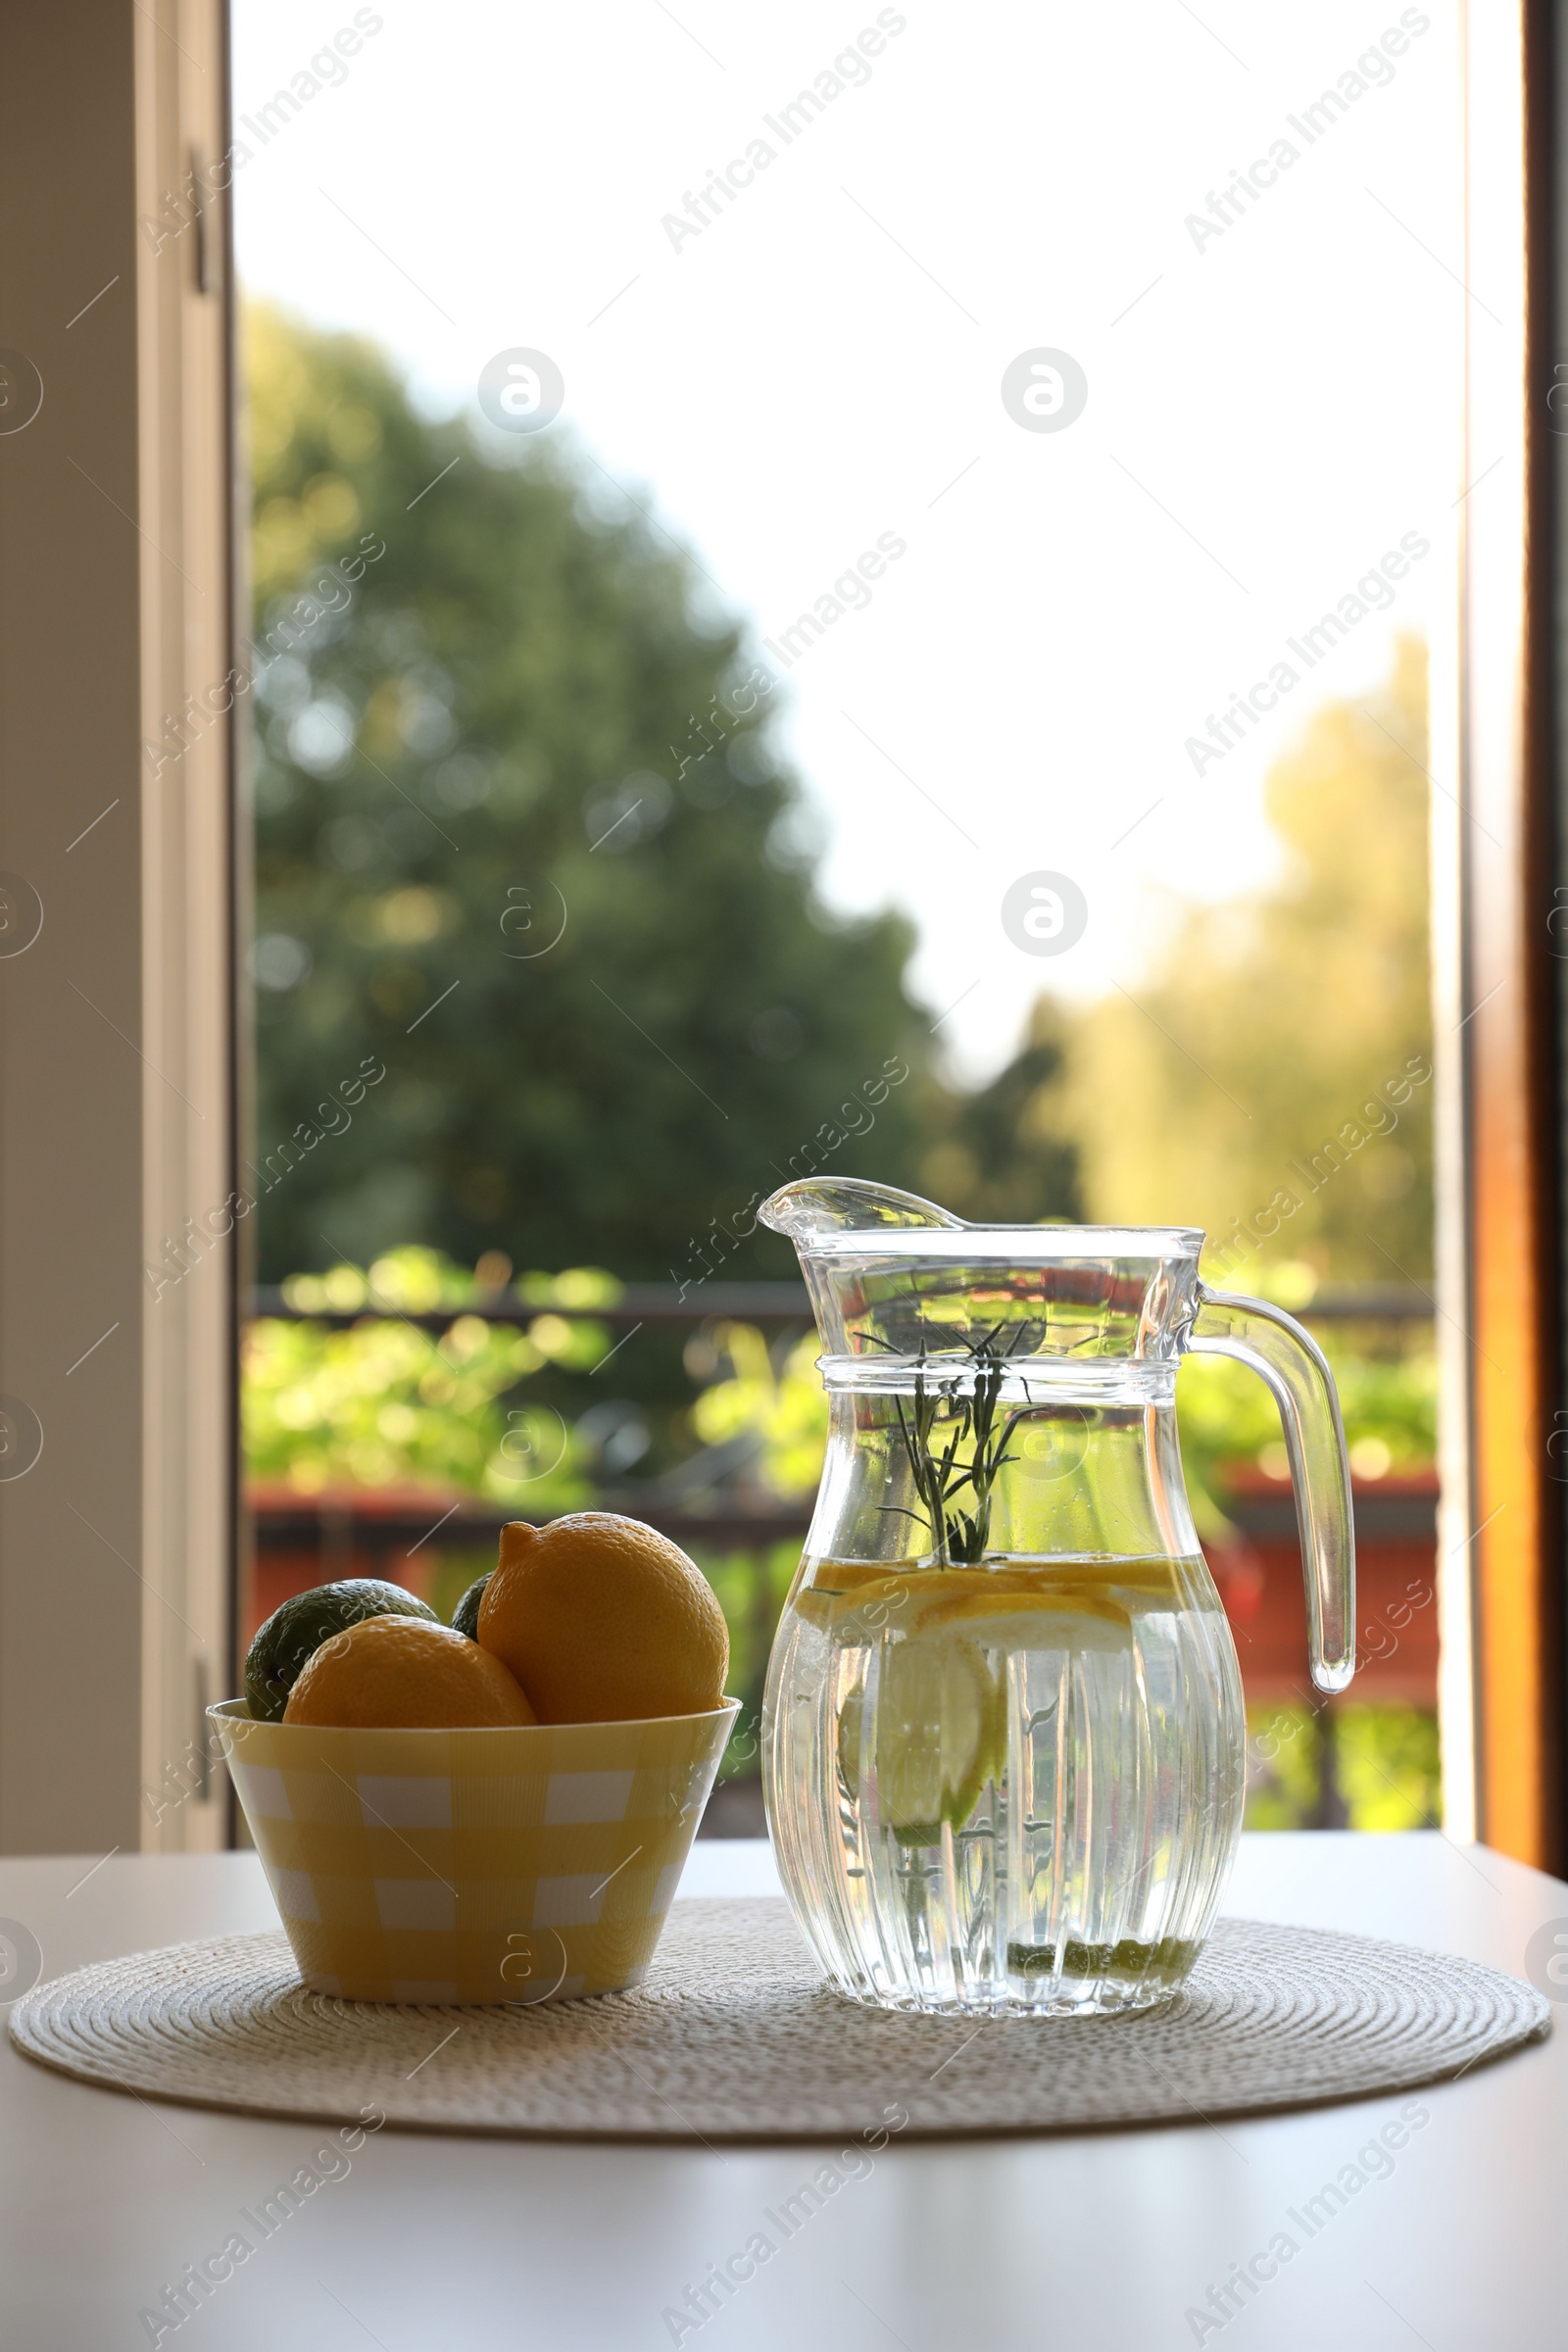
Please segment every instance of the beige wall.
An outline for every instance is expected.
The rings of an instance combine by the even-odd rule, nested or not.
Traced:
[[[186,1798],[200,1687],[226,1695],[232,1244],[208,1245],[193,1272],[156,1299],[142,1270],[172,1235],[226,1199],[232,1152],[228,729],[219,719],[158,779],[142,745],[229,666],[225,292],[198,286],[194,232],[154,248],[136,224],[179,181],[189,142],[222,153],[221,12],[207,0],[53,0],[0,17],[0,345],[23,352],[43,377],[43,406],[25,430],[0,433],[0,867],[22,876],[43,906],[42,931],[24,953],[0,955],[0,1387],[42,1422],[43,1452],[27,1474],[0,1479],[0,1850],[90,1850],[220,1842],[225,1819],[220,1778]]]

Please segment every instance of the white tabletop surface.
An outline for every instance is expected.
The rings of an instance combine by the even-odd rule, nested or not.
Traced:
[[[665,2319],[710,2266],[732,2256],[821,2161],[821,2149],[654,2149],[379,2133],[368,2141],[163,2343],[194,2352],[312,2352],[380,2345],[384,2352],[639,2352],[680,2341],[708,2352],[1154,2352],[1198,2343],[1344,2352],[1545,2352],[1568,2339],[1568,1984],[1561,2027],[1548,2041],[1416,2098],[1426,2120],[1309,2241],[1289,2219],[1408,2104],[1401,2096],[1266,2120],[1046,2140],[889,2145],[698,2330]],[[109,2352],[154,2341],[141,2315],[331,2135],[311,2123],[257,2121],[145,2102],[76,2084],[22,2059],[8,2041],[0,2054],[0,2342],[25,2352]],[[1532,1934],[1568,1916],[1568,1885],[1441,1837],[1298,1834],[1248,1838],[1224,1908],[1233,1915],[1345,1928],[1464,1953],[1524,1976]],[[277,1924],[254,1856],[112,1858],[79,1883],[92,1858],[0,1860],[0,1919],[22,1922],[39,1940],[45,1974],[185,1937]],[[748,1893],[777,1888],[767,1845],[712,1840],[695,1848],[683,1893]],[[1189,2316],[1283,2230],[1301,2242],[1296,2255],[1223,2326]]]

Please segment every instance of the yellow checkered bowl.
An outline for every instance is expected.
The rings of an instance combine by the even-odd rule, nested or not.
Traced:
[[[253,1722],[246,1701],[221,1702],[208,1710],[307,1988],[347,1998],[396,2002],[483,2003],[561,2001],[630,1987],[646,1973],[740,1705],[732,1699],[710,1713],[603,1724],[452,1729],[358,1729]]]

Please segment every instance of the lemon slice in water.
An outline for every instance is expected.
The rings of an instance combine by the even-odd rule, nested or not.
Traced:
[[[1001,1768],[1005,1740],[1004,1692],[974,1642],[950,1635],[914,1635],[884,1648],[870,1686],[875,1694],[874,1777],[876,1812],[901,1844],[918,1846],[939,1843],[944,1822],[959,1829],[973,1813],[987,1780]],[[846,1784],[858,1804],[866,1797],[865,1712],[867,1686],[852,1692],[841,1711],[838,1739],[839,1763]]]
[[[924,1629],[929,1637],[965,1638],[999,1651],[1126,1652],[1133,1645],[1132,1611],[1122,1600],[1070,1589],[962,1595],[928,1610]]]

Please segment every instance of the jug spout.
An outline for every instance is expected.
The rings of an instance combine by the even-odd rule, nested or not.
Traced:
[[[1043,1376],[1048,1364],[1093,1357],[1174,1363],[1194,1309],[1200,1232],[1185,1229],[1133,1230],[1050,1224],[979,1227],[906,1190],[839,1176],[794,1182],[772,1195],[759,1212],[761,1222],[794,1242],[828,1359],[929,1361],[939,1355],[963,1374],[977,1348]]]
[[[962,1228],[964,1220],[914,1195],[865,1180],[843,1178],[794,1181],[774,1193],[759,1210],[760,1221],[792,1240],[803,1253],[829,1235],[893,1228]]]

